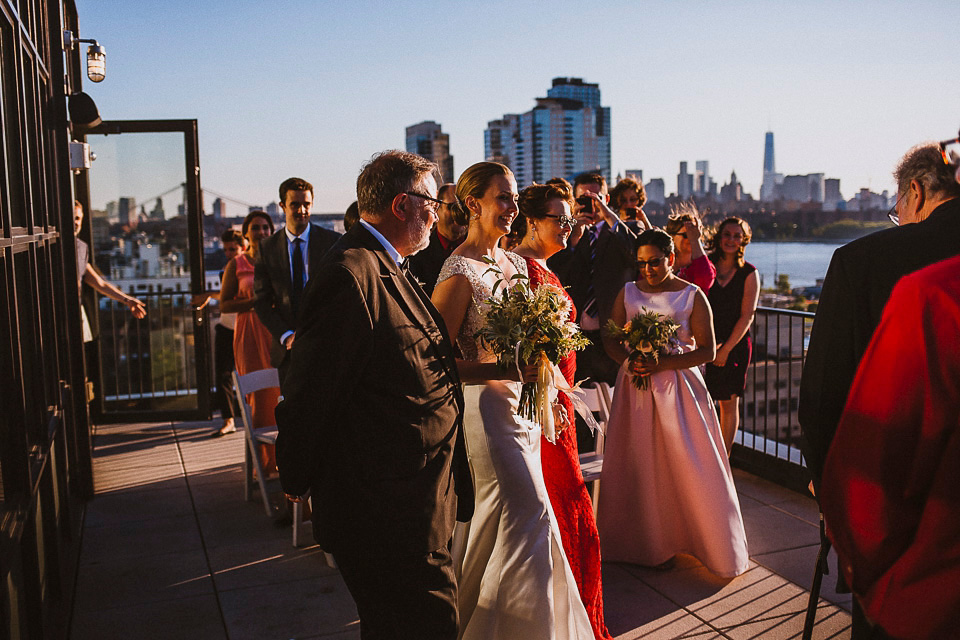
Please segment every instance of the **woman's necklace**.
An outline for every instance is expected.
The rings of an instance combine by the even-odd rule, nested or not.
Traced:
[[[735,262],[728,265],[727,261],[722,261],[717,266],[717,274],[716,278],[721,286],[726,286],[732,279],[737,270],[737,266]]]

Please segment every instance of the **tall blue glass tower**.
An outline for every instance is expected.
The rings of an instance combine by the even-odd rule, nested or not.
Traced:
[[[763,166],[764,173],[775,173],[774,148],[774,136],[773,132],[766,132],[765,137],[765,142]]]

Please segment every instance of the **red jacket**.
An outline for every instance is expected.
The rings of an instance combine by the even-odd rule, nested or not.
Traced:
[[[840,558],[840,569],[862,603],[867,616],[895,638],[954,638],[960,629],[960,255],[908,275],[899,282],[885,308],[882,319],[861,362],[824,469],[821,502],[830,537]]]

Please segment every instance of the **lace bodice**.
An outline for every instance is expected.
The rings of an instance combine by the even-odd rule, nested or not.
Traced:
[[[496,279],[493,273],[484,276],[485,267],[481,270],[474,266],[477,262],[454,253],[445,261],[438,277],[438,284],[455,275],[464,275],[469,282],[472,290],[472,303],[469,307],[455,339],[465,360],[485,362],[496,361],[496,355],[479,346],[474,336],[483,324],[483,316],[488,305],[486,300],[492,295],[492,287]],[[504,252],[519,273],[527,276],[527,269],[525,259],[511,252]]]

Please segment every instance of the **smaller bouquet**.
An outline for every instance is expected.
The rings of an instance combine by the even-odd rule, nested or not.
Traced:
[[[569,321],[571,306],[563,291],[553,285],[543,284],[532,291],[526,276],[517,274],[506,284],[502,273],[495,263],[488,261],[491,266],[488,272],[494,272],[500,276],[493,288],[484,317],[484,324],[475,336],[484,346],[495,354],[499,365],[504,368],[513,366],[519,370],[524,363],[538,363],[538,381],[522,384],[518,415],[539,424],[548,440],[552,442],[555,437],[552,408],[558,387],[565,387],[562,376],[554,368],[570,351],[582,349],[590,343],[577,324]]]
[[[605,328],[608,335],[625,343],[631,350],[628,359],[632,363],[639,359],[646,361],[658,362],[660,355],[668,353],[671,347],[677,345],[677,332],[680,326],[670,318],[642,307],[642,312],[637,314],[621,328],[613,320],[609,320]],[[633,385],[639,390],[649,389],[649,374],[633,374]]]

